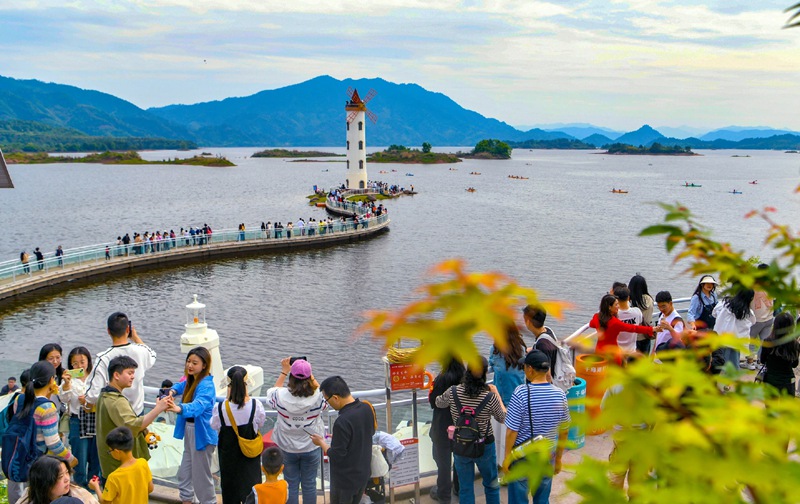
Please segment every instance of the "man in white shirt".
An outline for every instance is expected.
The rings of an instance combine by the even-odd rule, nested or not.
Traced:
[[[624,284],[616,286],[613,290],[612,294],[618,299],[620,307],[617,316],[621,321],[629,324],[642,325],[643,317],[642,313],[640,309],[629,305],[630,291]],[[632,332],[620,332],[617,339],[617,344],[624,354],[629,355],[634,354],[637,350],[636,345],[638,336],[646,337]]]
[[[95,405],[102,389],[107,386],[109,380],[108,371],[108,364],[115,357],[122,355],[130,356],[138,364],[132,386],[124,390],[123,394],[130,402],[134,412],[138,415],[143,414],[144,404],[144,397],[143,380],[145,372],[153,366],[156,360],[156,353],[141,340],[126,315],[120,312],[116,312],[109,316],[107,324],[107,331],[112,340],[112,346],[97,355],[92,373],[87,382],[87,391],[85,397],[86,406]]]

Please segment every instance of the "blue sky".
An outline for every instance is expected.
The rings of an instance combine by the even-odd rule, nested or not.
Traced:
[[[514,125],[585,122],[623,130],[635,129],[645,122],[654,126],[691,126],[708,129],[729,125],[762,125],[800,129],[796,103],[800,78],[800,29],[782,30],[792,0],[701,2],[645,0],[570,1],[376,0],[358,3],[335,0],[4,0],[0,5],[0,75],[70,84],[111,93],[143,107],[214,100],[285,86],[325,74],[340,78],[380,77],[397,83],[412,82],[449,96],[463,106]]]

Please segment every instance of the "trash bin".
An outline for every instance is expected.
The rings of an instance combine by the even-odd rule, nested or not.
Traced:
[[[586,384],[586,397],[592,401],[587,406],[586,410],[590,419],[596,418],[600,412],[600,404],[605,392],[605,387],[604,383],[608,361],[603,357],[593,354],[583,354],[577,356],[575,365],[576,371],[576,376],[585,380]],[[590,430],[588,435],[595,435],[603,433],[604,429]]]
[[[567,391],[567,398],[572,419],[572,423],[568,432],[568,449],[578,449],[584,447],[585,443],[585,433],[582,427],[576,424],[576,415],[583,415],[585,411],[586,381],[582,378],[575,378],[573,386]]]

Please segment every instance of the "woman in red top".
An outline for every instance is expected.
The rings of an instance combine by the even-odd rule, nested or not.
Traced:
[[[637,325],[625,323],[616,317],[619,310],[619,301],[614,295],[606,295],[602,298],[599,309],[599,312],[595,314],[590,322],[589,326],[597,330],[598,334],[598,339],[595,353],[600,354],[613,354],[620,365],[622,361],[620,348],[618,348],[617,339],[620,332],[629,332],[653,336],[653,327],[648,325]]]

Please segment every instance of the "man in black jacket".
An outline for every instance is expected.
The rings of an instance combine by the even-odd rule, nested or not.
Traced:
[[[338,411],[339,415],[334,424],[330,446],[322,436],[312,434],[312,441],[328,455],[330,462],[331,489],[330,494],[332,504],[359,504],[370,477],[370,465],[372,453],[372,438],[375,432],[375,415],[372,406],[352,397],[350,390],[345,381],[338,375],[326,379],[320,385],[320,389],[325,399],[331,407]]]

